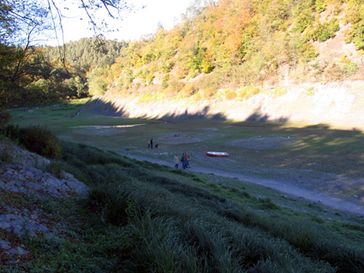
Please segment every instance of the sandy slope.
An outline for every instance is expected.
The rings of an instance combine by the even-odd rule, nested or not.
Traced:
[[[350,129],[355,128],[364,129],[364,117],[363,113],[364,105],[364,81],[348,81],[325,83],[306,83],[298,85],[290,83],[284,83],[280,87],[288,92],[278,95],[273,92],[273,87],[264,87],[264,91],[247,99],[231,99],[233,100],[219,99],[210,100],[206,99],[197,99],[193,97],[181,99],[170,98],[163,100],[157,100],[150,102],[140,102],[138,97],[116,97],[107,95],[101,99],[120,112],[130,117],[139,117],[160,118],[168,116],[182,116],[187,114],[194,115],[201,115],[208,116],[221,115],[227,119],[237,121],[243,121],[253,117],[271,120],[284,120],[306,124],[327,124],[335,128],[341,128]]]

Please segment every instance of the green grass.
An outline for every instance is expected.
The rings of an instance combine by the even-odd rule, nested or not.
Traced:
[[[30,238],[24,241],[26,246],[33,256],[16,264],[2,267],[0,272],[262,272],[337,272],[341,273],[364,272],[364,219],[351,216],[340,216],[318,205],[312,207],[306,202],[293,199],[266,188],[216,176],[192,174],[144,162],[139,162],[81,144],[63,143],[63,160],[57,163],[63,170],[71,172],[90,186],[91,194],[87,200],[44,200],[3,198],[23,206],[41,205],[43,209],[54,221],[63,223],[57,226],[60,232],[56,238]]]

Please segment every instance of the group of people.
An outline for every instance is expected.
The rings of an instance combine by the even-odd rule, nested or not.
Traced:
[[[190,167],[190,156],[187,152],[183,152],[181,157],[179,158],[176,154],[174,157],[175,168],[179,169],[179,164],[181,163],[182,170],[183,169],[191,168]],[[148,143],[148,148],[152,149],[155,148],[157,149],[159,146],[159,144],[155,144],[153,140],[153,138],[151,138]]]
[[[159,145],[158,143],[154,144],[153,142],[153,138],[151,138],[148,144],[148,148],[153,149],[153,148],[158,149]]]
[[[184,151],[180,159],[176,154],[174,158],[175,164],[175,168],[179,169],[179,163],[181,163],[182,170],[183,169],[191,168],[190,167],[190,157],[188,153]]]

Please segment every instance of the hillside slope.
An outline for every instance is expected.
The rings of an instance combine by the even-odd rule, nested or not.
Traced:
[[[203,272],[247,272],[358,273],[364,270],[363,257],[363,220],[352,215],[335,212],[316,204],[293,199],[262,187],[209,175],[197,175],[143,162],[135,161],[80,144],[63,143],[64,154],[60,166],[88,184],[91,193],[86,201],[48,197],[43,199],[24,194],[10,195],[0,190],[0,206],[8,210],[11,205],[15,212],[24,209],[29,224],[40,218],[42,224],[51,226],[53,234],[33,237],[26,234],[13,234],[0,227],[0,236],[13,244],[21,244],[27,249],[24,255],[18,255],[15,263],[7,259],[1,260],[1,272]],[[1,246],[8,247],[0,240]],[[1,250],[1,258],[6,257]]]
[[[222,0],[187,14],[183,22],[170,31],[160,30],[150,39],[131,43],[111,67],[105,100],[113,102],[132,116],[141,116],[160,117],[166,115],[178,115],[187,111],[191,113],[201,112],[208,107],[211,115],[219,113],[230,119],[243,120],[255,113],[275,119],[285,119],[310,123],[327,123],[340,126],[358,127],[363,123],[356,120],[360,113],[355,111],[362,106],[360,91],[364,88],[360,81],[364,75],[364,64],[362,59],[363,41],[362,37],[364,12],[364,2],[359,0],[343,1],[336,0],[304,1],[252,1]],[[342,96],[349,102],[354,95],[354,101],[360,101],[359,105],[346,102],[344,108],[332,101],[332,97],[340,101]],[[324,119],[322,113],[327,113],[331,104],[331,112]],[[310,114],[312,108],[314,113]]]

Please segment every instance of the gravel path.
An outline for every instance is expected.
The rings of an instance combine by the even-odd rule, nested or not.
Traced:
[[[193,167],[190,171],[198,173],[208,174],[212,174],[228,178],[234,178],[240,181],[245,182],[249,182],[255,184],[264,186],[297,197],[301,197],[310,201],[317,202],[327,206],[335,209],[352,213],[357,215],[364,216],[364,207],[351,202],[317,192],[305,189],[276,180],[268,179],[245,175],[240,173],[227,172],[219,170],[207,168],[199,167]],[[137,160],[146,161],[166,166],[171,166],[171,162],[166,161],[145,156],[136,155],[127,153],[129,154],[122,154],[124,155]]]

